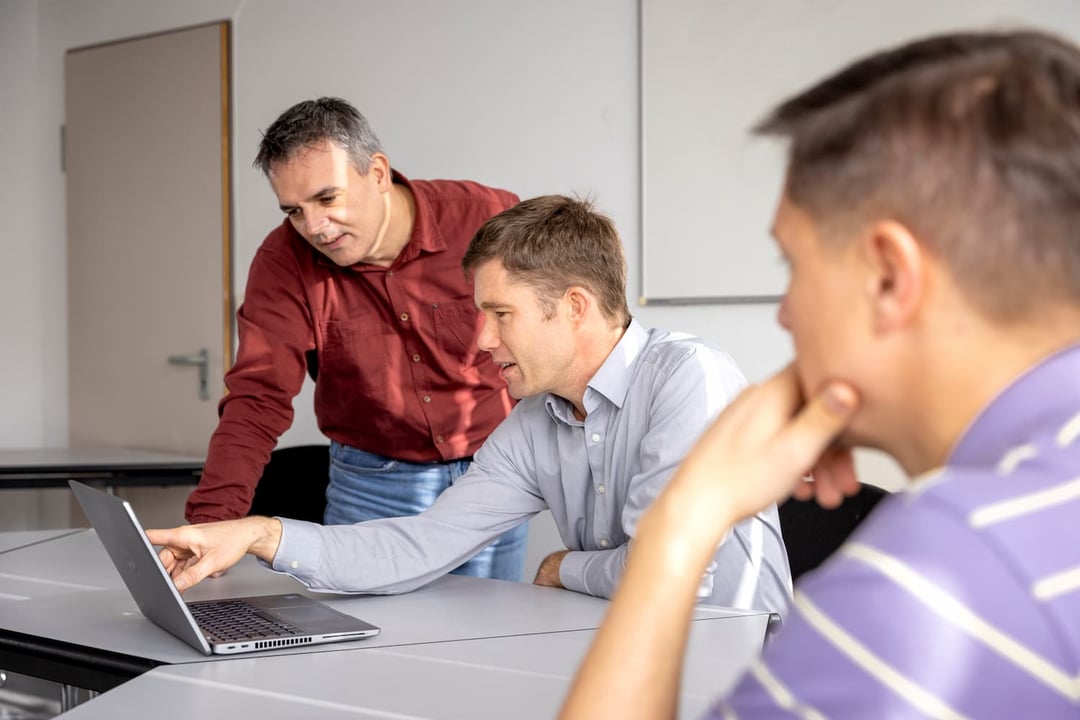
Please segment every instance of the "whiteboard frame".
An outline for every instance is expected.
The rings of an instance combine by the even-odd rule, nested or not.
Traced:
[[[725,295],[716,295],[677,297],[649,296],[647,292],[648,284],[647,280],[648,272],[646,239],[647,217],[646,188],[646,94],[644,0],[636,0],[637,18],[638,131],[639,143],[639,186],[638,190],[640,234],[638,240],[640,275],[640,291],[638,301],[639,306],[676,306],[776,304],[783,300],[783,294]]]

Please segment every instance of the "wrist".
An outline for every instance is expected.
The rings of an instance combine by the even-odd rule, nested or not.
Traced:
[[[253,537],[248,552],[258,558],[267,562],[272,562],[280,544],[282,533],[282,522],[277,518],[255,516],[251,518],[253,526]]]
[[[563,550],[552,553],[546,557],[541,563],[534,581],[535,584],[553,587],[564,587],[561,580],[561,566],[563,560],[569,552],[568,550]]]

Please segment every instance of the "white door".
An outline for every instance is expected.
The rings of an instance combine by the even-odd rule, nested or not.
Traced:
[[[219,23],[70,51],[66,58],[65,172],[67,182],[70,442],[73,447],[102,446],[133,447],[202,455],[217,421],[216,404],[222,393],[222,374],[231,359],[231,275],[230,260],[228,23]],[[174,490],[181,499],[190,488]]]

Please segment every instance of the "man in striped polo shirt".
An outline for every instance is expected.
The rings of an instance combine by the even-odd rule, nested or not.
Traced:
[[[758,129],[790,139],[788,176],[772,229],[792,273],[778,319],[793,335],[797,360],[777,376],[744,392],[717,420],[640,523],[623,582],[564,708],[564,717],[664,717],[676,712],[680,660],[700,568],[730,524],[791,493],[832,507],[857,488],[849,447],[877,447],[893,455],[913,479],[909,489],[885,500],[833,557],[796,587],[794,611],[740,684],[713,709],[715,718],[1080,717],[1080,48],[1038,32],[941,35],[868,57],[780,105]],[[801,477],[814,466],[812,483]]]

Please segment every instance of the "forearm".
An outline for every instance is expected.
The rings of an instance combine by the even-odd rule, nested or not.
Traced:
[[[604,716],[627,718],[663,718],[676,716],[682,660],[700,581],[725,528],[714,529],[707,524],[690,521],[696,502],[691,493],[670,492],[663,496],[641,520],[637,536],[630,549],[627,566],[611,607],[574,682],[562,713],[562,718],[588,718]]]
[[[275,571],[289,574],[310,589],[323,592],[395,594],[414,590],[448,573],[493,541],[507,527],[477,528],[449,526],[423,513],[418,516],[378,519],[350,525],[324,526],[293,520],[283,520],[282,540],[271,566]]]
[[[300,280],[282,268],[272,267],[261,250],[253,264],[248,283],[248,296],[237,314],[239,345],[236,361],[225,377],[226,393],[218,408],[220,420],[210,440],[202,478],[187,502],[185,517],[191,523],[244,517],[248,513],[255,489],[277,440],[291,426],[294,416],[292,400],[302,387],[306,371],[305,352],[314,347],[310,319],[304,307]]]

